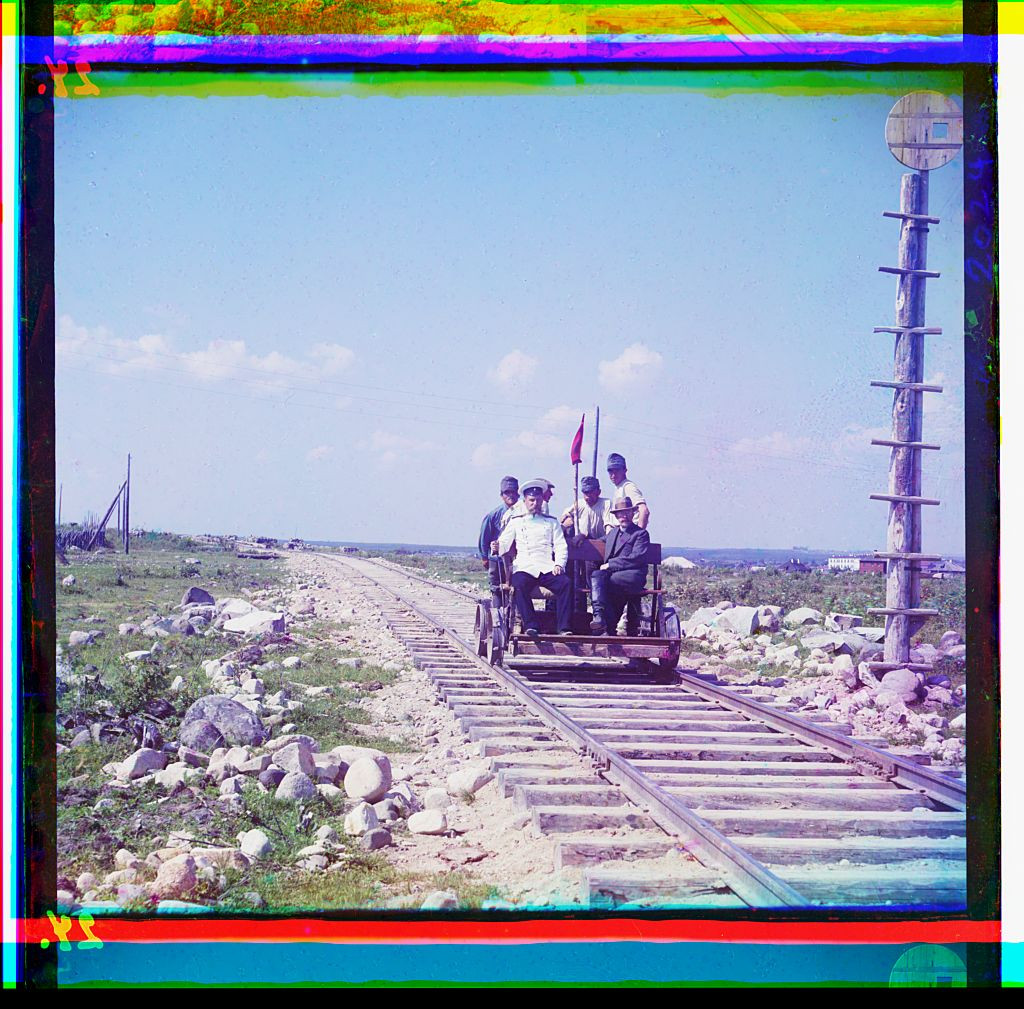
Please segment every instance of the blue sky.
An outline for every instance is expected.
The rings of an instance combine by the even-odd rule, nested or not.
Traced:
[[[887,453],[868,441],[889,436],[891,397],[868,382],[891,377],[891,338],[871,331],[893,322],[895,279],[876,270],[895,263],[898,224],[881,213],[897,208],[901,168],[883,144],[892,93],[712,96],[686,89],[620,93],[584,87],[498,95],[193,98],[130,96],[60,103],[56,128],[57,466],[65,519],[105,510],[133,453],[132,522],[148,528],[375,541],[471,543],[505,472],[556,482],[556,506],[570,502],[569,445],[583,411],[588,413],[588,460],[594,403],[601,404],[601,453],[620,451],[651,504],[654,538],[673,545],[883,548],[887,510],[867,494],[886,491]],[[927,345],[926,376],[947,390],[926,398],[925,438],[944,446],[924,459],[924,494],[944,500],[925,514],[924,549],[963,552],[962,158],[932,174],[929,266],[944,275],[928,285],[928,322],[946,331]]]

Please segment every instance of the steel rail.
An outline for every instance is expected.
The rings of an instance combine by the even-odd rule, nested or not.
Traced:
[[[944,804],[961,811],[966,810],[966,785],[901,757],[848,737],[836,731],[802,719],[721,687],[715,686],[684,672],[679,672],[680,680],[687,688],[703,697],[768,725],[814,746],[830,751],[845,761],[865,765],[886,778],[909,789],[919,791]]]
[[[653,818],[666,832],[680,837],[694,856],[707,867],[723,872],[728,886],[752,908],[808,908],[813,903],[697,815],[631,765],[628,760],[606,746],[544,699],[513,674],[498,666],[492,666],[476,654],[475,649],[452,630],[395,590],[363,572],[359,573],[436,628],[474,663],[499,680],[514,697],[543,722],[599,764],[602,775],[615,784],[636,804],[647,809]],[[344,558],[332,558],[344,563]]]

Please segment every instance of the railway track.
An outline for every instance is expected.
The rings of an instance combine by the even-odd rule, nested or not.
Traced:
[[[756,700],[749,688],[727,688],[680,667],[676,684],[594,663],[568,678],[554,660],[506,658],[505,667],[493,667],[476,654],[475,595],[375,560],[320,555],[346,567],[432,682],[494,770],[505,795],[530,812],[535,826],[555,839],[555,868],[582,866],[584,902],[594,906],[648,905],[694,908],[804,908],[813,906],[957,911],[966,906],[966,791],[962,782],[853,738],[848,727],[797,718],[784,705]]]

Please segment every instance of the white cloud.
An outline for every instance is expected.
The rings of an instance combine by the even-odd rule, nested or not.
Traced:
[[[498,458],[498,451],[497,447],[494,443],[486,442],[477,446],[472,453],[471,458],[471,462],[476,468],[483,469],[490,469],[495,466]]]
[[[626,347],[620,355],[613,360],[598,362],[598,380],[602,387],[612,392],[625,392],[642,386],[655,378],[663,362],[661,354],[638,342]]]
[[[414,456],[439,450],[440,446],[430,441],[411,438],[407,436],[377,429],[367,438],[360,441],[356,446],[361,450],[372,454],[376,463],[383,468],[389,468],[398,463],[408,463]]]
[[[347,369],[353,362],[355,355],[352,349],[336,344],[317,343],[310,349],[309,355],[316,360],[327,374],[337,374]]]
[[[294,381],[315,383],[325,375],[334,375],[350,366],[355,356],[352,351],[337,344],[313,344],[305,359],[293,358],[274,350],[264,355],[252,353],[242,339],[214,339],[201,349],[188,351],[176,350],[163,335],[147,334],[133,340],[114,337],[102,326],[92,328],[79,325],[69,316],[65,315],[59,319],[57,334],[57,352],[62,364],[70,356],[73,362],[87,355],[91,364],[108,374],[125,374],[161,370],[184,373],[205,382],[233,381],[258,384],[264,388],[283,387]]]
[[[565,405],[560,405],[545,412],[539,419],[536,426],[546,431],[562,433],[564,431],[568,444],[577,430],[584,411],[578,408]]]
[[[326,445],[319,445],[307,451],[305,458],[307,461],[314,462],[323,460],[330,456],[333,452],[333,447]]]
[[[535,457],[554,459],[564,455],[568,461],[570,440],[564,439],[559,436],[539,431],[527,430],[520,433],[510,440],[513,445],[528,452]]]
[[[511,388],[529,380],[536,372],[539,362],[536,358],[532,357],[517,349],[504,356],[493,369],[489,370],[487,374],[490,381],[507,388]]]

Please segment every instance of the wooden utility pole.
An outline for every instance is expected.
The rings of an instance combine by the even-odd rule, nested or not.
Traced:
[[[941,328],[925,326],[925,282],[940,275],[927,270],[927,226],[941,222],[928,214],[928,172],[945,164],[955,156],[962,144],[962,113],[952,100],[933,92],[918,92],[901,98],[888,117],[886,133],[889,146],[896,159],[917,171],[901,176],[899,211],[883,214],[901,221],[897,267],[880,266],[879,271],[897,275],[895,326],[875,328],[875,332],[895,335],[893,380],[870,383],[893,390],[891,439],[872,439],[872,444],[890,448],[888,493],[869,496],[889,503],[886,550],[875,555],[887,560],[886,606],[868,611],[885,617],[884,661],[868,663],[871,668],[880,672],[907,667],[919,672],[932,669],[929,663],[910,663],[911,640],[927,620],[939,611],[921,607],[920,564],[940,557],[922,553],[922,506],[938,506],[940,501],[922,496],[922,452],[941,448],[923,441],[923,393],[941,391],[941,387],[924,384],[924,337],[943,333]]]
[[[130,503],[131,457],[128,453],[127,472],[125,486],[124,509],[124,546],[126,556],[129,552],[130,544],[130,526],[129,511]]]

